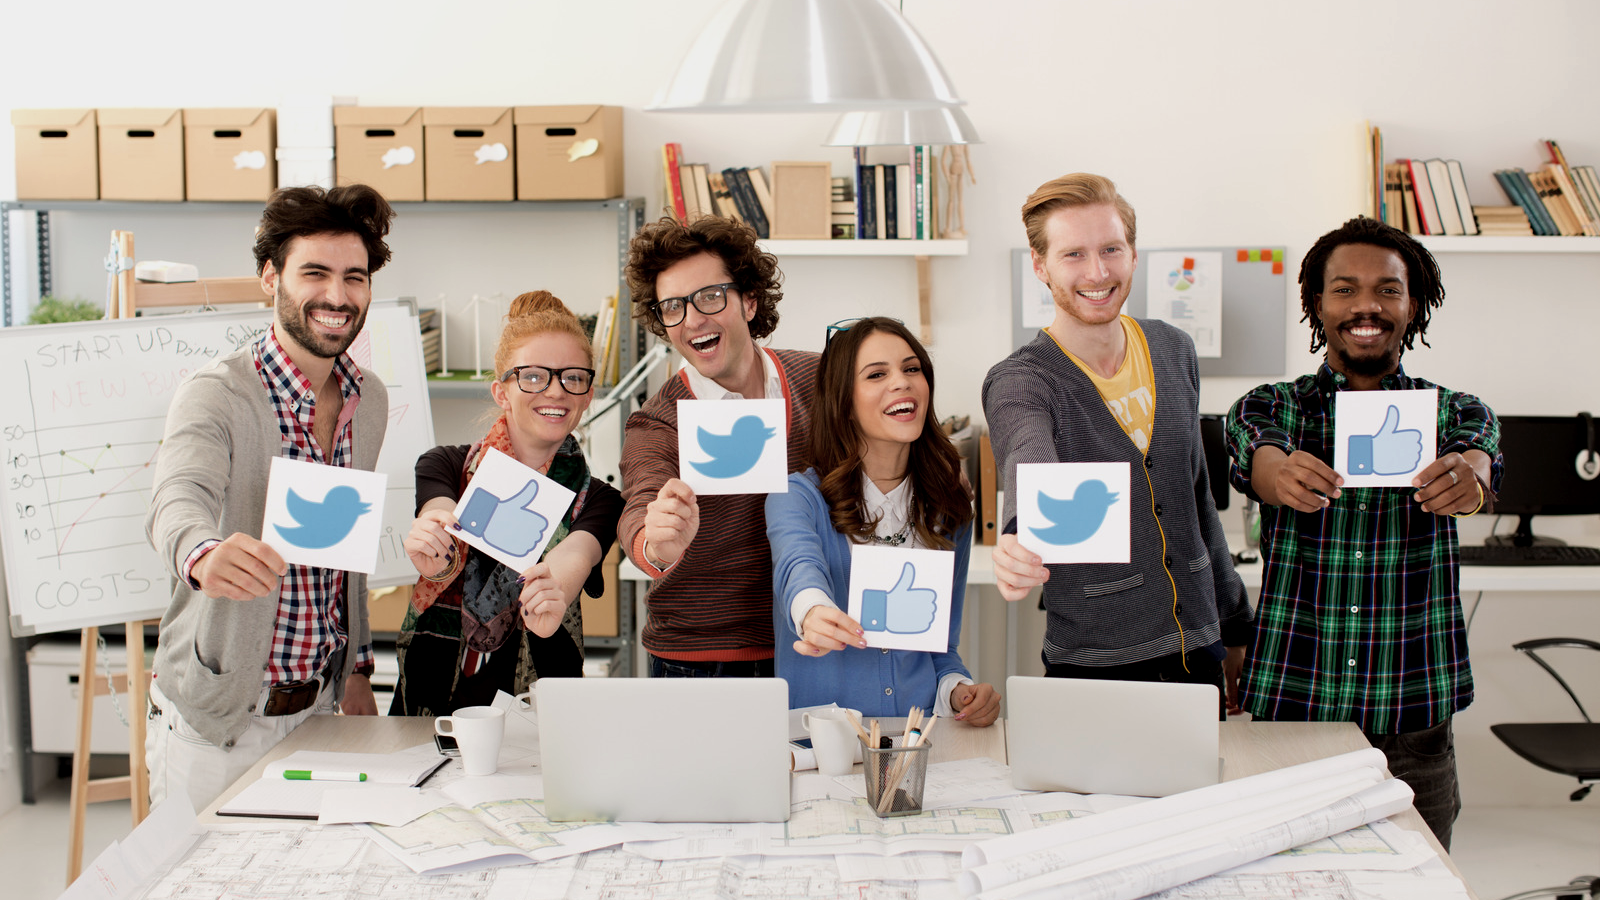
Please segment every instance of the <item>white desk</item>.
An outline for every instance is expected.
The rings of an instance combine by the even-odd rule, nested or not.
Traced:
[[[216,817],[215,810],[259,777],[267,764],[298,750],[388,752],[431,740],[432,718],[319,716],[309,718],[232,786],[198,817],[203,825],[225,824],[237,827],[258,823],[264,828],[276,826],[274,820],[246,820]],[[1369,747],[1357,727],[1347,723],[1274,723],[1230,722],[1220,724],[1225,779],[1231,780]],[[942,720],[932,753],[932,762],[986,756],[1003,763],[1007,761],[1006,734],[1003,721],[989,728],[975,728],[958,721]],[[1423,834],[1458,878],[1461,874],[1412,808],[1392,819],[1397,825]]]

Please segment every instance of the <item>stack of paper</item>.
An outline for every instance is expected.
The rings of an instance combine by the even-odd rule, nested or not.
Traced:
[[[388,754],[299,751],[267,765],[260,779],[218,809],[218,815],[235,816],[317,819],[324,797],[330,790],[376,788],[384,786],[418,786],[448,760],[440,755],[431,742]],[[368,776],[361,782],[341,781],[289,780],[284,773],[291,770],[360,773]]]

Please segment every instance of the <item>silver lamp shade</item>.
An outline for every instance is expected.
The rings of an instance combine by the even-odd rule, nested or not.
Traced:
[[[824,145],[829,146],[876,146],[969,144],[982,142],[971,122],[958,107],[944,107],[933,109],[863,111],[846,112],[836,121]]]
[[[828,110],[926,109],[963,104],[939,63],[905,18],[885,0],[731,0],[701,33],[649,110],[709,112],[794,112]]]

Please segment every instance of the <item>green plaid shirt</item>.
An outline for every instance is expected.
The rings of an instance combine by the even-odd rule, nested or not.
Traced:
[[[1453,518],[1423,512],[1409,488],[1347,488],[1325,509],[1314,514],[1262,504],[1263,587],[1257,608],[1257,632],[1241,678],[1242,705],[1254,715],[1274,721],[1351,721],[1371,733],[1406,733],[1434,726],[1472,702],[1473,687],[1459,598],[1457,533]],[[1252,456],[1262,446],[1306,451],[1332,466],[1334,443],[1334,397],[1346,380],[1324,363],[1314,375],[1255,389],[1235,404],[1226,419],[1233,485],[1259,501],[1250,484]],[[1438,454],[1478,449],[1492,457],[1491,489],[1498,489],[1502,472],[1498,424],[1492,411],[1477,398],[1404,375],[1403,370],[1382,379],[1382,390],[1438,389]]]

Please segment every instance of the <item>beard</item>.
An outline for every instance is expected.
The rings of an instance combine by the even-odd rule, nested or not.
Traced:
[[[1371,377],[1386,375],[1397,370],[1401,356],[1398,350],[1363,356],[1353,356],[1342,348],[1335,351],[1344,372],[1357,375]]]
[[[312,311],[343,312],[356,312],[352,310],[319,303],[298,306],[289,300],[280,279],[276,294],[276,310],[277,318],[290,338],[317,358],[331,359],[339,357],[352,345],[364,326],[368,310],[364,309],[354,315],[353,326],[343,338],[331,338],[315,333],[307,320],[307,315]]]

